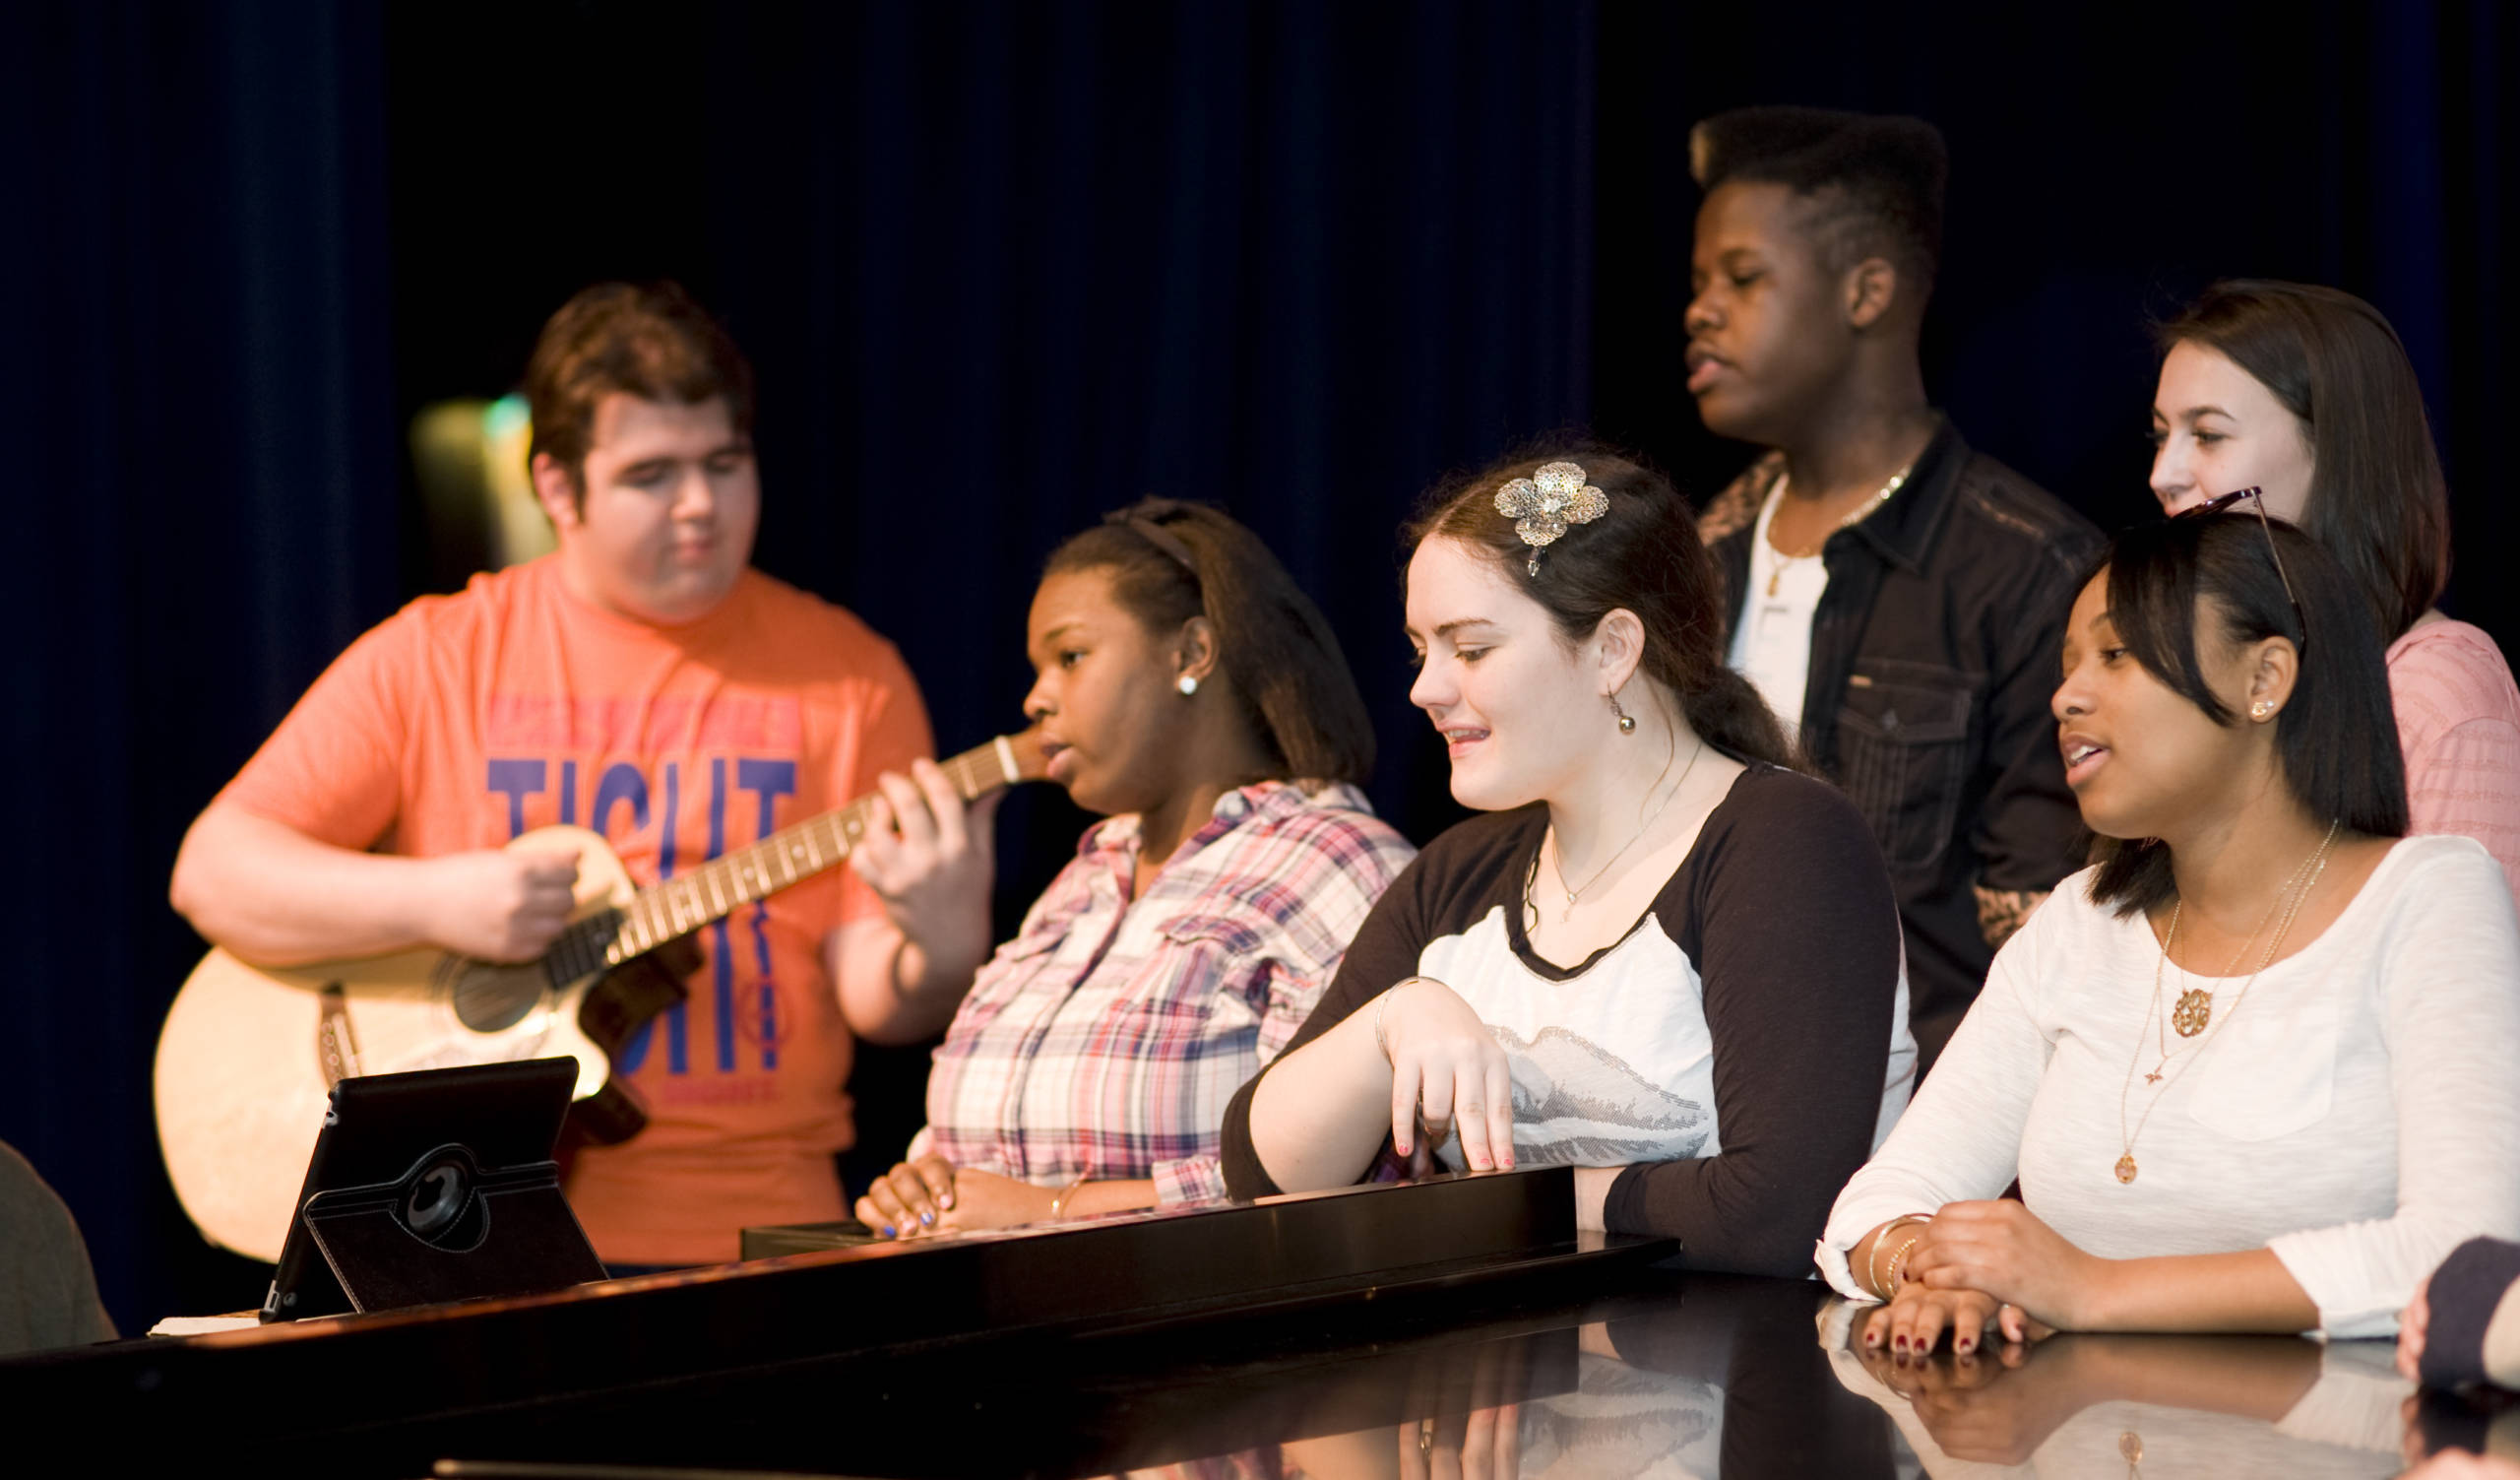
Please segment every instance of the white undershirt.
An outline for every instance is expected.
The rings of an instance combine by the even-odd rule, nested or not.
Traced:
[[[1728,664],[1750,680],[1793,737],[1798,730],[1807,681],[1812,622],[1829,578],[1825,563],[1819,556],[1788,557],[1770,540],[1770,526],[1786,492],[1787,479],[1781,475],[1763,505],[1754,529],[1745,593]]]

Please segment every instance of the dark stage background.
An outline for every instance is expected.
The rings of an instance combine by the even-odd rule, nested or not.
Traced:
[[[1921,113],[1947,131],[1954,159],[1948,259],[1928,347],[1929,384],[1971,437],[2110,526],[2146,515],[2147,319],[2222,274],[2307,278],[2362,292],[2395,319],[2423,375],[2453,482],[2463,572],[2449,607],[2512,642],[2520,611],[2497,567],[2515,530],[2491,448],[2511,397],[2515,23],[2499,0],[2024,10],[1614,5],[701,6],[41,1],[0,11],[0,441],[18,487],[7,760],[21,790],[5,895],[22,911],[0,1064],[0,1127],[72,1202],[120,1323],[256,1302],[261,1274],[200,1245],[157,1163],[147,1087],[157,1023],[201,945],[163,902],[180,830],[335,652],[409,597],[459,583],[422,539],[405,437],[417,407],[511,388],[540,318],[590,280],[678,276],[723,313],[759,365],[766,508],[758,563],[862,612],[904,648],[950,748],[1010,725],[1028,677],[1019,638],[1036,565],[1057,538],[1146,491],[1218,500],[1268,538],[1343,633],[1385,739],[1376,801],[1421,840],[1450,820],[1440,754],[1406,700],[1394,526],[1432,478],[1552,427],[1586,425],[1651,453],[1703,495],[1747,458],[1698,429],[1677,361],[1691,216],[1684,134],[1695,117],[1738,102],[1787,100]],[[1006,810],[999,910],[1009,922],[1070,848],[1081,817],[1038,788]],[[915,1119],[915,1062],[892,1061],[891,1126]]]

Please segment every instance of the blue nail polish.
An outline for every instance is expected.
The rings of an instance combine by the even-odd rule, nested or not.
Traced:
[[[889,1238],[896,1237],[896,1228],[892,1225],[884,1225],[881,1231],[884,1237]]]
[[[934,1216],[933,1212],[922,1211],[919,1216],[922,1226],[932,1226],[934,1222]]]

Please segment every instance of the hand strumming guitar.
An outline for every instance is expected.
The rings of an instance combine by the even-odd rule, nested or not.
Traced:
[[[579,860],[570,853],[486,850],[444,855],[424,861],[421,895],[430,921],[424,938],[450,951],[492,962],[524,962],[539,957],[568,924],[573,911]]]

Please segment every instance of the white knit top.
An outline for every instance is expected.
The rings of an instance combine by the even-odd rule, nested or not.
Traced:
[[[2148,1018],[2161,947],[2141,914],[2122,919],[2088,901],[2089,869],[2067,879],[1996,956],[1985,988],[1888,1141],[1839,1195],[1818,1250],[1821,1271],[1840,1292],[1862,1299],[1845,1253],[1871,1228],[1899,1214],[1998,1195],[2018,1176],[2027,1207],[2080,1249],[2110,1258],[2271,1249],[2319,1310],[2321,1330],[2332,1336],[2389,1335],[2417,1283],[2468,1236],[2520,1237],[2520,927],[2499,866],[2472,839],[2431,835],[2397,842],[2339,918],[2303,950],[2266,970],[2236,1008],[2241,979],[2163,978],[2161,1012],[2187,984],[2213,990],[2215,1022],[2180,1049],[2159,1086],[2144,1081],[2159,1060],[2157,1017]],[[2128,1129],[2159,1100],[2134,1141],[2137,1179],[2120,1183],[2121,1096]]]

